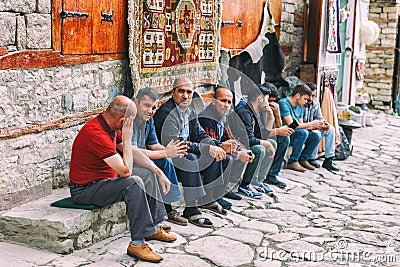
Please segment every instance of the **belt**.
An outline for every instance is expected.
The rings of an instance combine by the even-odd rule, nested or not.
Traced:
[[[92,181],[86,184],[78,184],[71,182],[69,182],[69,187],[73,188],[78,187],[86,187],[93,184],[97,182],[98,181]]]

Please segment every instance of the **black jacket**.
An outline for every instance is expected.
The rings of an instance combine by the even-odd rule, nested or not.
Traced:
[[[270,133],[270,131],[268,131],[263,127],[260,126],[265,124],[264,120],[259,116],[258,119],[254,111],[250,106],[250,104],[246,103],[246,104],[241,106],[236,109],[235,110],[238,115],[242,121],[246,130],[249,142],[249,146],[259,145],[260,143],[260,139],[265,140],[269,137]]]
[[[154,116],[154,121],[158,139],[164,146],[168,144],[172,139],[177,140],[182,127],[179,113],[177,109],[178,107],[171,97],[167,102],[162,105],[157,111]],[[201,154],[203,152],[208,153],[210,145],[218,145],[218,143],[209,136],[207,134],[201,126],[198,120],[197,115],[195,111],[192,107],[187,107],[191,109],[191,114],[189,118],[189,131],[188,144],[189,148],[188,152],[197,154]]]
[[[219,135],[217,123],[221,120],[221,118],[215,108],[211,103],[207,108],[200,113],[198,118],[201,125],[208,135],[214,139],[218,139],[215,141],[219,143],[229,140],[234,139],[240,142],[243,146],[248,147],[248,141],[247,134],[244,128],[244,126],[240,119],[235,112],[228,113],[227,119],[224,125],[224,130],[222,138]],[[218,140],[221,139],[221,142]]]

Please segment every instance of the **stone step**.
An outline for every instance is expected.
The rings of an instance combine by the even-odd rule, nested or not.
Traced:
[[[121,202],[98,210],[90,210],[72,209],[52,207],[49,205],[53,202],[69,196],[69,188],[53,190],[51,195],[45,197],[13,208],[9,210],[0,212],[0,240],[9,241],[51,251],[56,253],[67,254],[75,250],[87,247],[94,243],[112,236],[122,233],[128,229],[128,222],[125,213],[125,204]]]

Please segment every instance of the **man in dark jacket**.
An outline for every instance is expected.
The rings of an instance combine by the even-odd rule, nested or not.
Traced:
[[[209,136],[221,143],[221,147],[230,155],[230,166],[224,165],[225,175],[229,175],[229,179],[224,179],[225,184],[231,183],[236,184],[240,179],[246,164],[252,161],[254,157],[249,150],[239,142],[237,138],[233,134],[230,126],[235,119],[240,120],[235,112],[229,114],[232,105],[233,95],[229,89],[221,87],[216,90],[212,102],[208,105],[206,109],[199,114],[199,122]],[[234,199],[241,199],[241,197],[228,190],[226,197]],[[222,206],[227,205],[222,198],[218,200]],[[242,136],[246,136],[246,132],[242,130]],[[243,127],[235,127],[238,130]]]
[[[220,198],[225,191],[223,179],[223,174],[222,161],[226,160],[226,152],[221,148],[217,146],[217,142],[210,138],[200,125],[195,110],[190,106],[192,101],[194,86],[190,79],[185,77],[181,77],[176,79],[173,84],[172,97],[159,108],[154,116],[155,125],[158,139],[165,147],[171,140],[182,140],[186,141],[189,148],[186,155],[181,158],[177,158],[173,159],[174,166],[179,180],[182,184],[186,206],[183,212],[183,216],[191,223],[203,227],[212,227],[212,223],[209,219],[202,217],[197,205],[201,204],[203,208],[209,209],[215,212],[225,215],[228,212],[215,200]]]
[[[255,155],[255,159],[252,163],[248,164],[241,183],[238,189],[238,192],[254,198],[260,198],[263,196],[256,191],[271,195],[272,191],[261,181],[265,180],[272,164],[276,146],[276,142],[273,140],[267,140],[273,127],[274,119],[273,113],[268,104],[269,91],[262,86],[258,87],[254,85],[253,87],[249,89],[247,103],[236,106],[235,110],[242,121],[245,127],[247,133],[249,145],[250,148]],[[261,110],[267,112],[267,120],[263,121],[260,115]],[[260,127],[263,123],[264,127]]]

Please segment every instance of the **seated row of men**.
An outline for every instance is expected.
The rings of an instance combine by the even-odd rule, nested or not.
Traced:
[[[328,139],[332,134],[333,128],[314,115],[315,109],[310,108],[306,118],[310,121],[303,122],[303,107],[313,96],[313,91],[306,85],[296,87],[291,96],[274,103],[276,88],[271,83],[256,87],[248,93],[247,99],[242,99],[231,113],[233,94],[228,88],[218,88],[210,105],[198,115],[191,106],[194,86],[190,79],[183,77],[175,80],[171,93],[172,97],[158,108],[158,94],[151,88],[140,89],[134,101],[124,96],[117,96],[104,112],[86,123],[79,132],[73,144],[70,168],[70,190],[73,201],[77,204],[87,204],[104,206],[121,201],[125,202],[131,237],[127,251],[128,255],[152,262],[160,262],[163,258],[153,251],[145,241],[154,239],[169,242],[176,240],[176,236],[169,233],[171,227],[164,224],[165,220],[181,225],[193,224],[202,227],[212,227],[213,223],[201,213],[199,207],[224,215],[232,204],[223,198],[241,199],[241,197],[228,189],[239,182],[238,192],[249,197],[258,198],[273,191],[265,184],[270,184],[283,188],[287,185],[278,178],[289,143],[293,145],[293,151],[288,162],[287,167],[300,172],[317,167],[316,155],[321,135]],[[329,142],[325,142],[325,160],[322,166],[331,170],[337,169],[332,162],[331,151],[327,152]],[[181,200],[182,196],[178,182],[182,185],[185,206],[182,215],[170,205]],[[299,125],[295,130],[288,127],[296,119]]]

